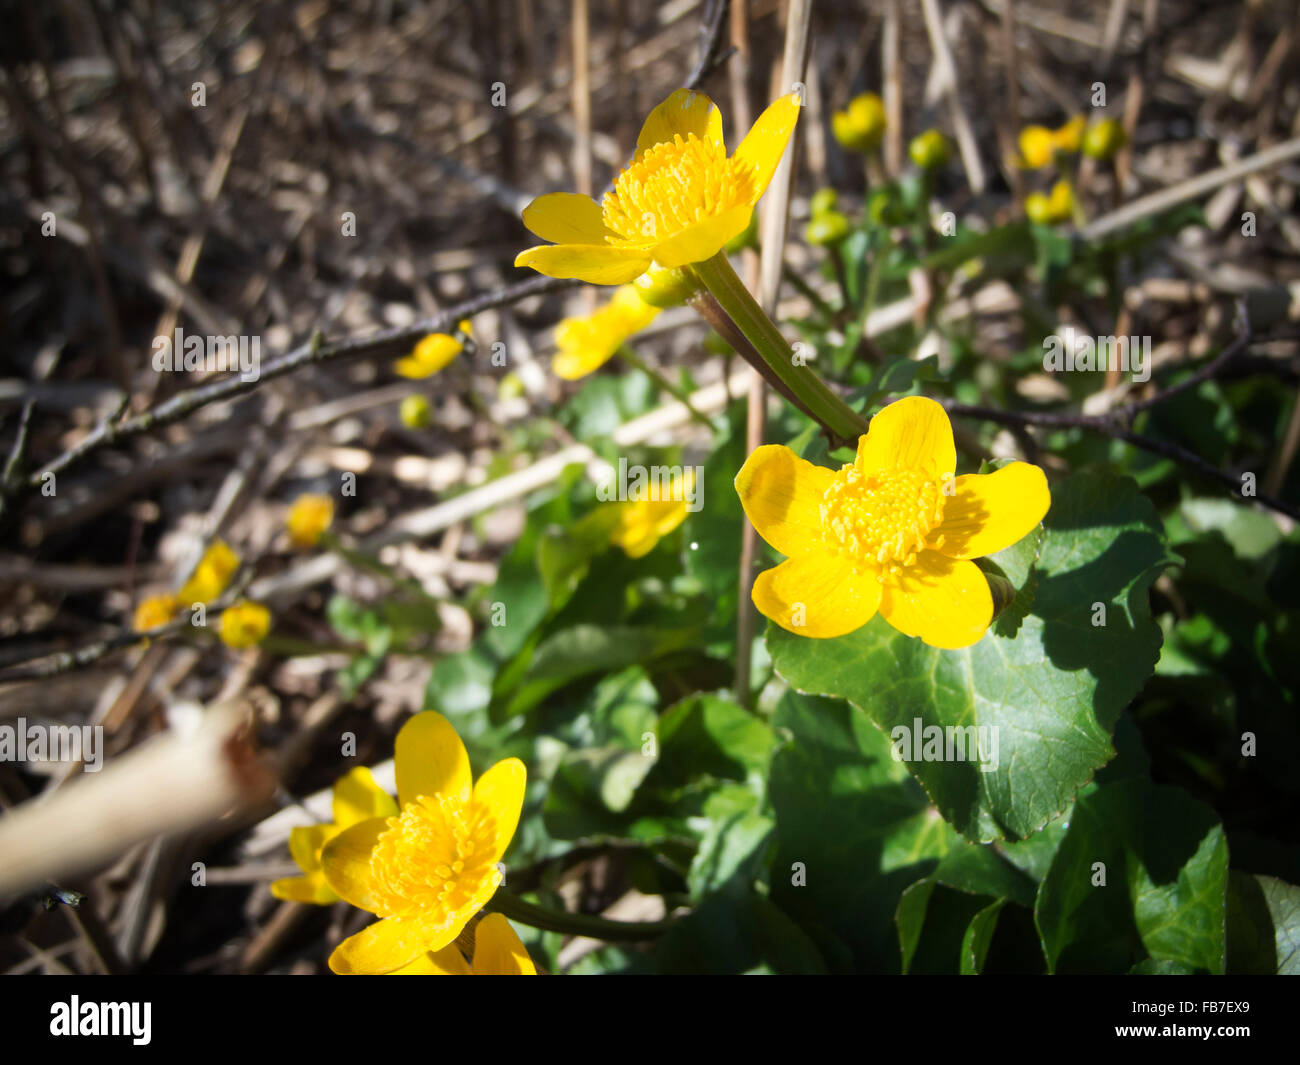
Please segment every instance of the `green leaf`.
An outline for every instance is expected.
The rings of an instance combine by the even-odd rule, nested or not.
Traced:
[[[958,838],[930,806],[903,766],[891,758],[889,743],[863,711],[842,701],[813,698],[787,691],[778,704],[772,726],[791,739],[773,755],[768,791],[778,830],[771,868],[771,898],[816,941],[829,967],[837,971],[897,972],[900,966],[899,944],[891,925],[900,894],[949,850]]]
[[[815,946],[801,929],[768,900],[752,891],[737,898],[726,895],[715,895],[676,925],[656,943],[653,953],[656,971],[661,973],[721,975],[747,973],[820,974],[825,972],[825,966]]]
[[[495,723],[526,712],[553,692],[578,679],[592,674],[614,671],[638,663],[647,662],[675,651],[695,646],[700,635],[696,628],[656,629],[622,625],[608,626],[581,624],[559,631],[541,641],[519,677],[504,672],[498,675],[489,712]]]
[[[996,929],[998,916],[1005,904],[1005,899],[999,899],[978,912],[971,920],[963,937],[961,945],[960,971],[962,975],[977,975],[983,971],[984,963]]]
[[[1229,885],[1227,922],[1228,972],[1262,975],[1300,975],[1300,888],[1272,877],[1250,875],[1233,869]]]
[[[1071,815],[1069,826],[1039,890],[1035,914],[1050,972],[1123,972],[1144,959],[1177,963],[1220,975],[1225,969],[1225,919],[1228,850],[1223,830],[1213,810],[1176,788],[1159,786],[1135,777],[1104,785],[1078,801]]]
[[[774,820],[759,811],[760,800],[749,787],[727,784],[709,797],[703,810],[709,822],[689,870],[688,883],[693,897],[700,898],[734,885],[743,885],[745,890],[760,875],[774,831]]]
[[[865,708],[879,728],[900,741],[909,737],[926,757],[907,764],[945,817],[969,839],[1024,838],[1060,814],[1097,769],[1113,756],[1110,736],[1120,712],[1152,672],[1162,637],[1148,604],[1148,588],[1169,560],[1155,512],[1130,479],[1085,472],[1057,485],[1031,579],[1029,550],[1023,543],[991,557],[1018,589],[1036,580],[1027,615],[1020,597],[987,635],[969,649],[940,651],[894,630],[879,616],[852,634],[835,639],[806,639],[769,624],[766,640],[777,672],[800,691],[844,697]],[[973,743],[985,728],[985,772]],[[954,757],[962,752],[957,743],[970,740],[964,760],[947,760],[949,734]],[[1105,606],[1105,625],[1095,624],[1095,603]],[[921,745],[939,736],[942,747]]]

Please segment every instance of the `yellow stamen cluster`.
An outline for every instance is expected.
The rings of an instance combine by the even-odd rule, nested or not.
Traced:
[[[752,164],[726,156],[725,146],[710,139],[701,139],[691,132],[684,140],[680,134],[645,151],[619,175],[614,187],[603,199],[604,224],[619,237],[609,239],[614,245],[641,246],[666,239],[694,223],[753,201],[755,189]]]
[[[490,885],[493,890],[500,883],[500,874],[490,859],[497,826],[488,808],[451,796],[422,796],[404,807],[400,815],[386,820],[389,828],[378,837],[370,861],[378,905],[376,912],[382,917],[430,917],[438,923],[450,922],[467,906],[481,906],[483,890]]]
[[[902,569],[915,564],[917,552],[926,547],[930,533],[942,520],[944,497],[936,480],[918,469],[897,469],[865,475],[853,464],[845,464],[826,490],[821,507],[822,527],[826,545],[831,554],[847,556],[859,573],[878,571],[883,581],[895,581]]]

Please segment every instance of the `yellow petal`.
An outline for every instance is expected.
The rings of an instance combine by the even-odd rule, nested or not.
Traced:
[[[835,477],[832,471],[808,462],[783,445],[765,445],[752,452],[735,478],[735,487],[746,514],[760,536],[775,549],[785,555],[794,556],[819,547],[822,543],[821,524],[821,505],[824,494]]]
[[[430,376],[435,372],[425,364],[412,357],[404,357],[394,362],[393,369],[398,375],[408,379],[418,380]]]
[[[637,141],[637,156],[658,144],[673,140],[677,134],[685,139],[693,132],[698,138],[721,144],[723,139],[721,114],[709,97],[700,92],[679,88],[651,111],[644,122]]]
[[[425,949],[418,921],[398,918],[386,918],[374,923],[341,943],[330,956],[329,965],[332,971],[341,975],[387,974],[405,966]]]
[[[328,905],[339,901],[339,896],[331,890],[320,871],[308,876],[278,879],[272,882],[270,888],[273,897],[285,901],[293,901],[316,905]]]
[[[757,120],[735,152],[734,158],[749,163],[753,169],[754,191],[751,203],[757,202],[769,184],[790,139],[799,115],[800,108],[797,95],[792,93],[782,97],[770,105]]]
[[[872,418],[867,435],[860,437],[856,461],[859,470],[864,473],[897,468],[922,470],[937,480],[955,471],[956,455],[951,425],[947,413],[939,403],[924,397],[915,396],[901,399],[888,405]]]
[[[558,192],[541,196],[533,200],[522,212],[522,219],[526,227],[539,238],[557,244],[602,244],[608,232],[604,224],[601,207],[589,197],[574,193]]]
[[[514,262],[515,267],[529,267],[544,275],[557,278],[570,278],[601,285],[617,285],[631,282],[649,267],[652,260],[648,251],[620,248],[607,245],[570,244],[534,247],[519,253]]]
[[[333,817],[335,824],[343,828],[371,818],[384,818],[397,815],[398,807],[393,798],[376,783],[370,770],[365,767],[355,767],[336,782],[333,789]]]
[[[712,258],[731,240],[748,228],[753,206],[743,205],[704,218],[679,231],[653,248],[654,261],[661,267],[676,268]]]
[[[494,863],[501,859],[514,836],[524,800],[527,774],[524,764],[517,758],[507,758],[495,764],[478,779],[473,790],[473,802],[490,810],[495,824],[490,861]]]
[[[1016,461],[988,475],[964,475],[953,479],[953,497],[946,499],[942,523],[930,539],[943,538],[935,549],[952,558],[969,559],[992,554],[1019,541],[1042,520],[1050,505],[1050,491],[1043,471],[1035,465]]]
[[[505,917],[497,912],[484,917],[475,930],[475,945],[473,971],[475,975],[536,975],[536,968],[521,941]]]
[[[893,627],[934,647],[946,649],[962,648],[977,642],[984,634],[992,620],[992,598],[985,576],[973,562],[953,559],[928,550],[920,553],[915,564],[905,569],[897,585],[884,585],[879,611]]]
[[[388,827],[386,819],[376,818],[353,825],[326,843],[321,856],[322,871],[331,889],[342,898],[353,905],[376,913],[381,905],[375,895],[371,871],[370,858],[378,838]]]
[[[339,830],[335,825],[294,826],[290,831],[288,844],[291,856],[297,865],[307,874],[320,870],[320,852],[326,842],[338,834]]]
[[[436,952],[425,951],[408,964],[387,975],[471,975],[470,965],[454,944]]]
[[[875,576],[856,574],[850,564],[835,556],[820,554],[804,554],[787,560],[775,568],[759,574],[752,589],[753,602],[760,612],[794,634],[817,638],[836,637],[855,631],[874,616],[880,601],[880,582]]]
[[[399,803],[404,807],[420,796],[457,796],[464,802],[471,797],[471,771],[467,752],[455,729],[445,717],[432,710],[414,714],[400,730],[395,742],[395,766]]]

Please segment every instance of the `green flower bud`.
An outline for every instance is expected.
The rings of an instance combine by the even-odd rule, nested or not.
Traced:
[[[652,265],[648,270],[633,281],[633,286],[642,302],[652,307],[663,309],[681,305],[698,290],[698,286],[692,277],[681,269],[671,269]]]
[[[926,171],[937,170],[946,165],[949,159],[950,151],[947,138],[936,129],[929,129],[913,138],[909,145],[909,156],[916,165]]]
[[[1085,155],[1101,161],[1110,161],[1124,145],[1126,141],[1125,131],[1121,123],[1113,118],[1106,118],[1088,128],[1082,141],[1082,150]]]
[[[837,203],[837,195],[834,189],[828,188],[821,188],[813,195],[810,201],[811,216],[815,218],[834,210]]]
[[[426,428],[432,421],[432,409],[429,401],[426,396],[416,393],[407,396],[402,400],[399,411],[400,419],[406,427],[417,430]]]
[[[810,244],[816,246],[832,246],[841,242],[848,234],[850,227],[849,219],[838,211],[829,211],[813,218],[804,229],[804,238]]]

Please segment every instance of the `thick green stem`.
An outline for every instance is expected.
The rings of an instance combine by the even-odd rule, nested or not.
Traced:
[[[709,260],[694,264],[693,268],[698,278],[732,320],[765,365],[756,367],[766,377],[774,376],[782,383],[781,391],[796,398],[797,405],[822,425],[833,444],[852,446],[867,430],[867,422],[830,390],[811,367],[796,364],[791,347],[739,279],[723,252]],[[750,353],[742,349],[741,354],[749,357]]]
[[[669,930],[676,922],[672,920],[649,922],[618,921],[597,917],[552,910],[526,901],[503,889],[499,888],[486,908],[502,914],[508,918],[537,929],[576,935],[611,942],[634,942],[656,938]]]

